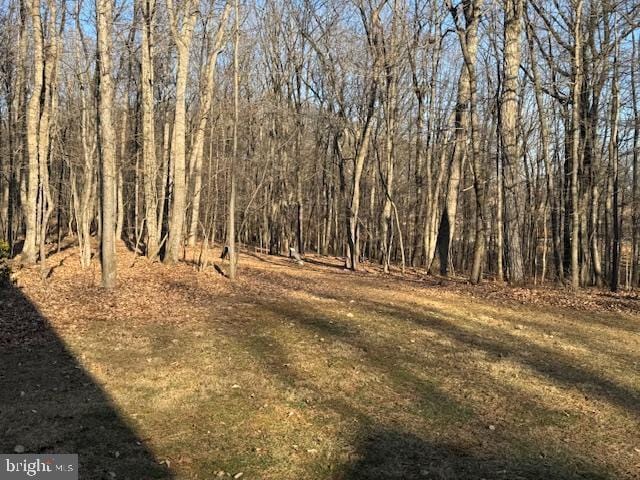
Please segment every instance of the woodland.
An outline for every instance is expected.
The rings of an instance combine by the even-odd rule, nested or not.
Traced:
[[[465,480],[638,480],[640,469],[640,2],[627,0],[0,0],[0,454],[77,453],[80,479]]]
[[[96,253],[91,239],[97,237],[105,287],[115,286],[115,242],[123,240],[145,256],[172,264],[184,257],[185,246],[226,244],[230,259],[228,276],[234,278],[238,245],[274,254],[307,253],[345,257],[345,267],[356,271],[362,262],[380,263],[383,269],[417,267],[436,274],[466,276],[473,285],[486,278],[518,285],[551,283],[579,287],[635,288],[640,280],[640,197],[638,171],[640,132],[638,85],[640,5],[632,1],[368,1],[337,2],[280,0],[273,2],[172,1],[2,0],[0,120],[0,228],[12,256],[18,254],[23,265],[40,261],[46,273],[45,246],[71,235],[77,238],[84,268]]]

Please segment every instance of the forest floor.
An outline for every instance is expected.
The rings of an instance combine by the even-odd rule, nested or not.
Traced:
[[[77,248],[69,248],[47,259],[53,270],[44,284],[36,267],[17,272],[17,286],[0,290],[0,451],[80,453],[81,479],[169,478],[182,479],[639,479],[640,471],[640,293],[612,294],[595,290],[576,293],[555,288],[517,289],[489,283],[473,288],[460,281],[443,282],[416,274],[384,276],[373,265],[358,274],[343,270],[340,260],[310,256],[302,267],[285,258],[245,253],[240,256],[239,279],[233,283],[213,269],[200,273],[187,261],[171,267],[137,258],[122,246],[119,252],[118,288],[113,294],[102,291],[97,258],[89,269],[80,270]]]

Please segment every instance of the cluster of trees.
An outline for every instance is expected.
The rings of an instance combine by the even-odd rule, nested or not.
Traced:
[[[99,236],[104,286],[114,285],[116,238],[141,248],[147,256],[174,263],[184,255],[185,247],[199,245],[202,253],[215,241],[228,245],[231,277],[235,275],[236,241],[276,254],[295,249],[345,257],[346,266],[355,270],[364,259],[380,262],[386,271],[395,264],[467,274],[473,284],[488,276],[513,283],[554,281],[579,286],[637,287],[640,283],[640,197],[638,171],[640,148],[640,5],[634,0],[347,0],[277,0],[259,3],[227,0],[0,0],[0,231],[24,262],[45,261],[45,242],[77,235],[84,267],[92,261],[92,236]]]

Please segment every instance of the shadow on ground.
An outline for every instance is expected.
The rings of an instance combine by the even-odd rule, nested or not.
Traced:
[[[534,459],[519,459],[506,451],[503,458],[489,457],[480,457],[459,446],[445,443],[434,444],[424,440],[413,434],[393,429],[377,429],[365,433],[359,443],[355,460],[346,466],[341,479],[346,480],[392,480],[435,479],[439,480],[522,479],[564,479],[574,478],[594,480],[609,478],[603,474],[593,472],[587,467],[571,467],[557,459],[542,458]]]
[[[381,330],[375,334],[356,322],[329,315],[328,311],[289,298],[285,301],[257,301],[255,315],[239,314],[226,322],[222,333],[255,358],[257,367],[287,390],[295,391],[307,404],[316,406],[335,422],[357,427],[354,432],[349,426],[340,434],[355,447],[348,459],[342,459],[327,478],[348,480],[419,479],[510,479],[599,480],[616,478],[616,472],[597,458],[590,449],[574,451],[558,437],[573,420],[562,414],[562,408],[542,404],[516,388],[495,380],[467,362],[467,357],[458,352],[480,352],[496,359],[510,358],[544,375],[553,383],[584,390],[635,415],[634,393],[598,374],[575,366],[559,352],[523,344],[505,334],[501,342],[491,336],[497,332],[469,332],[441,312],[386,305],[381,301],[358,301],[361,310],[382,315],[393,323],[436,333],[451,344],[427,344],[431,357],[418,356],[400,345],[409,339],[387,337]],[[296,332],[307,332],[305,349],[313,349],[315,357],[324,357],[327,374],[311,370],[302,357],[291,356],[292,348],[278,333],[294,325]],[[346,375],[359,366],[372,372],[377,381],[362,385],[362,391],[347,393],[340,385],[320,378],[334,371]],[[514,412],[493,431],[488,429],[491,396],[514,403]],[[459,379],[459,388],[471,395],[466,401],[451,396],[439,383],[446,377]],[[348,352],[341,359],[333,350]],[[554,433],[541,436],[544,429]],[[207,297],[207,292],[201,291],[198,296]],[[482,400],[473,394],[484,394]],[[392,398],[380,396],[391,393]]]
[[[109,397],[76,360],[46,320],[22,293],[16,287],[0,287],[0,404],[0,452],[13,453],[17,445],[23,447],[26,453],[79,453],[81,479],[170,479],[174,476],[156,460],[153,454],[120,415]]]
[[[597,372],[586,366],[576,365],[574,360],[559,348],[550,348],[535,344],[503,329],[485,326],[481,329],[465,328],[465,321],[446,311],[436,308],[419,307],[415,305],[389,305],[384,301],[359,298],[356,304],[362,310],[383,315],[388,318],[395,319],[399,325],[409,323],[422,330],[434,332],[472,351],[481,352],[497,359],[511,359],[536,371],[550,380],[568,388],[576,388],[588,395],[617,406],[636,417],[640,417],[640,392],[612,381],[604,372]],[[279,304],[272,302],[270,307],[278,315],[283,315],[291,319],[301,326],[318,334],[332,336],[363,349],[368,347],[362,343],[362,337],[350,332],[338,332],[345,326],[336,323],[322,311],[298,305],[294,302]],[[604,345],[596,345],[570,327],[565,335],[575,341],[581,343],[588,349],[619,360],[632,371],[640,357],[620,354]],[[619,328],[625,321],[624,316],[606,324],[601,315],[582,315],[582,322],[598,322],[607,328]],[[343,302],[352,296],[330,295],[309,281],[304,290],[319,297],[330,298]],[[487,310],[486,312],[505,322],[516,323],[522,319],[511,313],[496,314]],[[536,325],[535,319],[527,319],[526,323],[528,327],[547,329]],[[486,308],[473,304],[476,311],[485,312]],[[396,347],[391,344],[390,352]],[[559,330],[562,325],[555,325]]]
[[[422,438],[395,425],[373,420],[357,408],[355,403],[336,400],[337,392],[322,392],[330,398],[324,402],[324,406],[346,417],[358,418],[362,428],[358,435],[357,449],[354,461],[345,464],[342,478],[352,480],[421,479],[425,478],[449,480],[458,479],[605,479],[612,478],[605,467],[595,464],[569,452],[538,444],[539,439],[529,438],[527,426],[517,430],[512,425],[493,438],[503,446],[502,453],[496,453],[485,426],[472,405],[460,404],[437,386],[437,380],[429,381],[412,373],[421,366],[406,352],[399,351],[396,346],[367,340],[361,332],[337,324],[317,311],[296,307],[294,303],[276,306],[272,311],[303,328],[354,347],[363,353],[367,364],[383,374],[394,386],[395,390],[414,397],[414,410],[430,419],[431,425],[440,432],[435,437],[442,436],[440,441],[434,441],[434,432],[424,432],[429,438]],[[606,401],[623,406],[634,412],[633,394],[595,375],[564,363],[547,351],[534,352],[533,358],[521,357],[515,344],[498,345],[457,330],[451,325],[434,320],[433,324],[423,325],[471,347],[502,356],[514,356],[556,381],[597,391]],[[539,425],[565,420],[521,393],[495,383],[478,372],[478,376],[466,380],[502,396],[508,397],[538,418]],[[397,321],[415,321],[409,309],[399,309],[396,314]],[[421,365],[437,378],[437,365]],[[276,367],[271,373],[282,374]],[[271,355],[271,365],[278,364]],[[557,362],[561,363],[552,368],[547,366]],[[271,344],[277,344],[277,339],[271,338]],[[461,371],[471,367],[460,366]],[[271,354],[279,352],[272,348]]]

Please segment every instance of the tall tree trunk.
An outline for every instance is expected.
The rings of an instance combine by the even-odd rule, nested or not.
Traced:
[[[164,261],[170,264],[178,261],[182,248],[185,218],[186,200],[186,91],[188,76],[189,58],[194,26],[197,15],[196,1],[192,0],[185,1],[181,7],[183,11],[182,22],[180,26],[177,18],[173,0],[167,0],[167,5],[172,35],[178,51],[178,59],[176,83],[174,123],[173,128],[173,139],[171,149],[171,157],[173,172],[173,185],[170,220],[166,252]]]
[[[347,232],[349,252],[349,268],[354,271],[358,269],[359,257],[359,230],[358,225],[361,196],[361,180],[365,161],[367,157],[370,143],[370,139],[373,126],[373,118],[375,105],[376,89],[372,88],[370,95],[368,111],[363,132],[358,147],[356,155],[352,180],[353,185],[351,197],[346,209],[347,223],[348,228]]]
[[[637,69],[631,67],[631,80],[630,78],[632,97],[633,125],[633,141],[632,166],[633,170],[632,179],[632,199],[631,203],[632,215],[631,221],[632,229],[631,285],[635,287],[640,286],[640,194],[639,189],[640,175],[638,171],[640,160],[640,114],[638,104],[638,98],[636,81]],[[640,60],[637,49],[635,34],[632,34],[632,64],[636,65]]]
[[[239,66],[238,62],[239,38],[239,0],[235,0],[234,7],[234,36],[233,59],[233,141],[232,160],[230,166],[230,191],[227,233],[227,243],[229,259],[229,270],[228,275],[231,280],[236,279],[237,261],[235,231],[235,214],[236,192],[236,170],[238,159],[238,132],[239,110]]]
[[[449,171],[449,175],[445,203],[438,232],[438,248],[440,264],[440,274],[448,275],[449,257],[454,236],[460,184],[467,152],[468,139],[473,136],[472,110],[474,109],[475,67],[478,39],[479,4],[478,0],[465,0],[461,3],[464,16],[465,25],[461,25],[459,16],[458,7],[447,1],[447,5],[454,20],[464,60],[458,81],[458,91],[455,115],[455,136]],[[479,249],[483,240],[480,235],[477,239]],[[477,184],[481,189],[485,186]],[[477,143],[472,140],[472,144]]]
[[[561,201],[558,201],[554,182],[554,170],[551,161],[549,150],[549,130],[542,95],[542,85],[536,59],[534,45],[534,38],[528,17],[526,21],[527,26],[526,30],[530,56],[538,118],[538,122],[540,130],[541,154],[543,158],[545,169],[546,191],[546,203],[545,208],[550,211],[552,243],[553,247],[554,265],[557,278],[562,284],[564,281],[564,273],[562,257],[562,242],[560,228],[560,213],[559,213]]]
[[[384,273],[389,273],[393,232],[392,201],[394,176],[396,123],[397,111],[397,96],[398,80],[396,62],[396,38],[397,1],[393,3],[393,15],[389,42],[384,51],[384,66],[386,85],[383,99],[384,107],[385,133],[385,147],[384,152],[385,160],[383,168],[380,168],[384,193],[384,200],[380,223],[382,246],[382,261]]]
[[[507,234],[508,250],[507,254],[509,279],[510,284],[521,284],[524,280],[524,272],[521,245],[521,226],[518,201],[519,166],[520,152],[518,141],[518,128],[517,124],[518,116],[518,75],[521,59],[521,29],[523,9],[523,0],[507,0],[504,4],[504,77],[501,100],[500,136],[502,144],[502,158],[505,181],[505,225]]]
[[[349,262],[349,268],[354,271],[358,269],[360,241],[359,236],[359,211],[361,198],[361,181],[365,163],[369,150],[374,122],[374,117],[376,110],[376,102],[378,95],[378,79],[381,56],[380,52],[381,44],[379,21],[379,8],[372,9],[370,21],[364,9],[360,4],[361,17],[367,33],[369,46],[373,59],[372,72],[369,78],[367,105],[365,111],[364,124],[357,141],[352,180],[351,198],[345,204],[347,223],[347,235]]]
[[[154,81],[153,54],[153,27],[156,5],[156,0],[139,0],[142,17],[141,73],[142,119],[142,148],[144,179],[145,214],[147,234],[146,253],[150,259],[155,259],[158,253],[159,246],[158,233],[158,216],[157,171],[155,137],[155,115],[153,85]]]
[[[115,134],[112,120],[113,96],[111,48],[112,44],[113,0],[96,0],[98,80],[98,113],[97,117],[99,136],[99,147],[101,174],[101,248],[102,286],[107,289],[114,289],[116,282],[115,223],[115,187],[116,177],[115,142]]]
[[[31,95],[27,103],[26,120],[26,134],[27,168],[26,189],[23,189],[22,202],[25,225],[25,238],[21,256],[24,263],[35,263],[36,255],[37,227],[37,210],[39,183],[39,123],[41,112],[42,95],[44,79],[44,43],[40,0],[28,0],[29,4],[29,14],[31,20],[34,40],[33,51],[34,78]]]
[[[609,158],[612,172],[613,192],[612,205],[613,209],[612,214],[613,237],[612,252],[612,259],[610,288],[612,292],[618,291],[620,271],[621,239],[620,196],[618,145],[619,88],[618,84],[617,39],[616,40],[616,54],[613,60],[613,72],[611,98],[610,137],[608,148]]]
[[[460,109],[460,124],[456,128],[464,126],[467,130],[461,135],[457,130],[455,150],[459,146],[458,142],[467,142],[470,136],[471,156],[471,162],[476,200],[476,222],[473,259],[470,280],[474,284],[480,281],[485,250],[485,234],[486,228],[485,207],[485,177],[480,160],[478,129],[477,94],[476,59],[478,44],[478,28],[481,12],[481,0],[465,0],[461,3],[465,26],[461,25],[458,8],[448,1],[448,7],[454,21],[464,62],[463,69],[459,82],[458,103]],[[459,187],[459,176],[462,172],[462,160],[452,165],[451,176],[457,175],[458,179],[450,182],[453,191],[449,190],[445,212],[449,216],[447,223],[449,237],[448,241],[442,236],[445,244],[441,246],[441,273],[447,275],[448,252],[451,242]],[[454,149],[454,161],[462,152],[456,154]],[[456,206],[450,201],[455,197]],[[459,171],[454,173],[454,168],[460,167]],[[455,192],[453,198],[448,197]]]
[[[573,288],[578,288],[580,284],[579,255],[580,208],[579,201],[579,187],[580,143],[581,97],[582,75],[582,14],[583,0],[575,0],[574,39],[572,65],[573,71],[571,133],[571,181],[570,185],[571,203],[571,241],[570,245],[571,265],[571,284]]]
[[[23,149],[15,148],[19,145],[24,144],[25,120],[24,110],[25,106],[25,78],[26,74],[25,61],[27,54],[27,23],[29,15],[29,9],[24,0],[20,0],[19,13],[20,22],[18,44],[16,59],[15,80],[11,82],[11,100],[8,104],[9,122],[8,141],[10,159],[9,172],[9,191],[7,221],[8,225],[7,240],[12,256],[14,252],[14,215],[17,210],[19,191],[19,179],[23,157],[27,156]]]
[[[300,143],[302,134],[301,127],[298,127],[296,134],[296,160],[297,166],[296,193],[296,236],[298,253],[301,255],[305,255],[304,236],[304,230],[303,223],[304,213],[303,190],[302,185],[303,181],[302,176],[302,164]]]
[[[48,30],[50,39],[45,60],[43,94],[39,124],[38,142],[39,178],[39,211],[38,215],[39,227],[39,242],[40,258],[43,279],[48,273],[45,263],[46,254],[45,247],[49,219],[54,209],[54,202],[50,191],[49,172],[49,165],[52,154],[51,139],[53,126],[55,126],[58,109],[57,76],[57,66],[62,32],[64,28],[65,9],[63,12],[60,26],[56,25],[58,18],[56,0],[50,0],[48,4]]]
[[[166,117],[163,124],[162,149],[159,184],[160,186],[159,199],[161,203],[158,209],[157,233],[156,237],[162,242],[159,246],[159,254],[162,249],[162,245],[167,245],[164,241],[168,231],[167,219],[170,208],[170,202],[172,179],[170,153],[171,136],[170,123]]]
[[[438,174],[433,189],[427,184],[427,204],[428,214],[426,218],[424,229],[423,240],[425,255],[425,267],[430,270],[434,259],[439,240],[438,239],[439,233],[438,226],[440,193],[444,184],[444,178],[446,170],[447,154],[447,149],[441,145],[439,151],[439,163]],[[430,171],[432,168],[431,164],[432,160],[429,157],[426,162],[427,177],[426,181],[430,183],[431,174]],[[432,156],[434,152],[430,152],[428,156]]]
[[[496,204],[496,210],[495,214],[496,218],[496,278],[498,282],[504,282],[504,265],[503,263],[504,257],[504,176],[503,154],[502,149],[499,149],[496,161],[496,189],[497,193]]]
[[[123,108],[120,124],[121,132],[120,138],[119,161],[116,166],[116,184],[115,188],[116,202],[116,240],[122,239],[122,235],[124,224],[125,209],[124,192],[124,185],[123,166],[128,153],[128,141],[127,137],[128,129],[128,110]],[[139,157],[139,154],[136,147],[135,157],[136,155],[136,200],[137,200],[138,184],[138,170],[137,166]]]
[[[91,222],[93,215],[95,196],[95,172],[94,157],[97,147],[95,133],[90,131],[89,124],[89,112],[87,102],[87,91],[89,84],[84,75],[79,79],[84,85],[81,91],[80,98],[81,103],[80,124],[80,131],[83,163],[82,178],[82,187],[81,192],[76,200],[76,209],[77,228],[80,251],[80,259],[81,265],[84,269],[89,266],[91,258]],[[76,191],[74,196],[78,196],[76,183],[74,178],[73,185]]]
[[[200,110],[194,138],[191,146],[190,163],[193,169],[193,192],[191,216],[188,238],[188,245],[193,246],[197,240],[200,212],[202,181],[202,172],[204,149],[204,139],[207,123],[210,119],[217,59],[222,47],[226,23],[231,9],[231,4],[227,2],[221,16],[214,42],[209,53],[204,69],[204,83],[201,88],[200,97]]]

